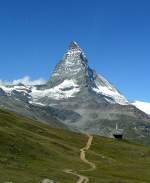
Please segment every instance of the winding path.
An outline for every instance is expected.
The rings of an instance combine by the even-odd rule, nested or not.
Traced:
[[[88,136],[88,140],[86,144],[83,148],[80,149],[80,157],[81,161],[82,161],[87,164],[90,165],[91,168],[90,168],[86,170],[79,170],[82,171],[94,171],[92,170],[96,169],[96,165],[95,164],[91,162],[86,159],[86,153],[90,148],[92,144],[93,138],[93,136],[89,134],[85,134]],[[79,174],[76,172],[72,170],[68,170],[70,169],[63,171],[68,174],[71,174],[78,177],[78,181],[77,179],[76,183],[87,183],[89,182],[89,178],[86,176],[82,176],[84,175]]]

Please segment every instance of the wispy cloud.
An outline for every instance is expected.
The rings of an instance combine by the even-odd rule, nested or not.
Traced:
[[[20,83],[24,84],[25,85],[41,85],[46,83],[46,80],[45,80],[41,78],[40,78],[36,80],[32,80],[29,76],[25,76],[25,77],[15,80],[11,81],[6,81],[0,80],[0,85],[16,85]]]

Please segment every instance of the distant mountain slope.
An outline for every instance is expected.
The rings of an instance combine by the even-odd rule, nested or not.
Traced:
[[[56,181],[56,183],[72,183],[77,181],[77,177],[70,174],[67,174],[62,170],[67,169],[72,169],[88,177],[90,182],[95,183],[101,182],[102,183],[114,182],[133,183],[133,182],[140,183],[149,183],[150,181],[149,173],[150,163],[150,147],[145,147],[141,145],[137,145],[126,141],[119,141],[102,137],[94,136],[91,148],[87,153],[87,157],[90,161],[95,163],[96,167],[95,171],[88,172],[79,170],[85,170],[89,167],[79,159],[80,148],[85,146],[87,140],[87,136],[71,132],[61,129],[50,128],[49,126],[18,115],[14,113],[0,110],[0,182],[3,183],[8,181],[15,183],[37,183],[46,178]]]
[[[142,111],[149,115],[150,115],[150,103],[140,101],[136,101],[132,103],[132,104]]]

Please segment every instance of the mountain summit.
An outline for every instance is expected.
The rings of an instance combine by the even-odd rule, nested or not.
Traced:
[[[87,95],[93,95],[94,99],[96,97],[98,101],[109,103],[117,103],[122,104],[124,105],[128,103],[127,99],[111,84],[103,77],[99,75],[97,75],[96,71],[91,69],[88,65],[88,61],[83,51],[76,42],[71,42],[69,46],[69,48],[60,61],[56,66],[52,74],[50,79],[47,84],[48,88],[51,89],[50,93],[49,93],[48,97],[54,97],[52,89],[53,90],[56,90],[58,87],[61,91],[60,92],[60,98],[68,98],[67,92],[72,94],[68,96],[70,97],[74,97],[78,95],[82,96],[86,95],[88,97]]]
[[[73,41],[72,41],[69,46],[69,50],[71,50],[80,49],[80,48],[77,42]]]
[[[84,81],[84,83],[86,83],[85,79],[88,77],[86,77],[88,70],[87,60],[86,58],[83,51],[82,50],[75,41],[70,43],[69,48],[60,61],[56,66],[53,72],[49,82],[48,82],[50,86],[51,87],[55,86],[66,80],[71,80],[71,79],[79,85],[82,85]]]

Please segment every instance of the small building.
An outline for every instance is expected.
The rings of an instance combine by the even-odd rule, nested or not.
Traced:
[[[119,129],[118,126],[117,122],[116,124],[116,128],[113,133],[113,137],[116,139],[122,140],[123,138],[123,129]]]

